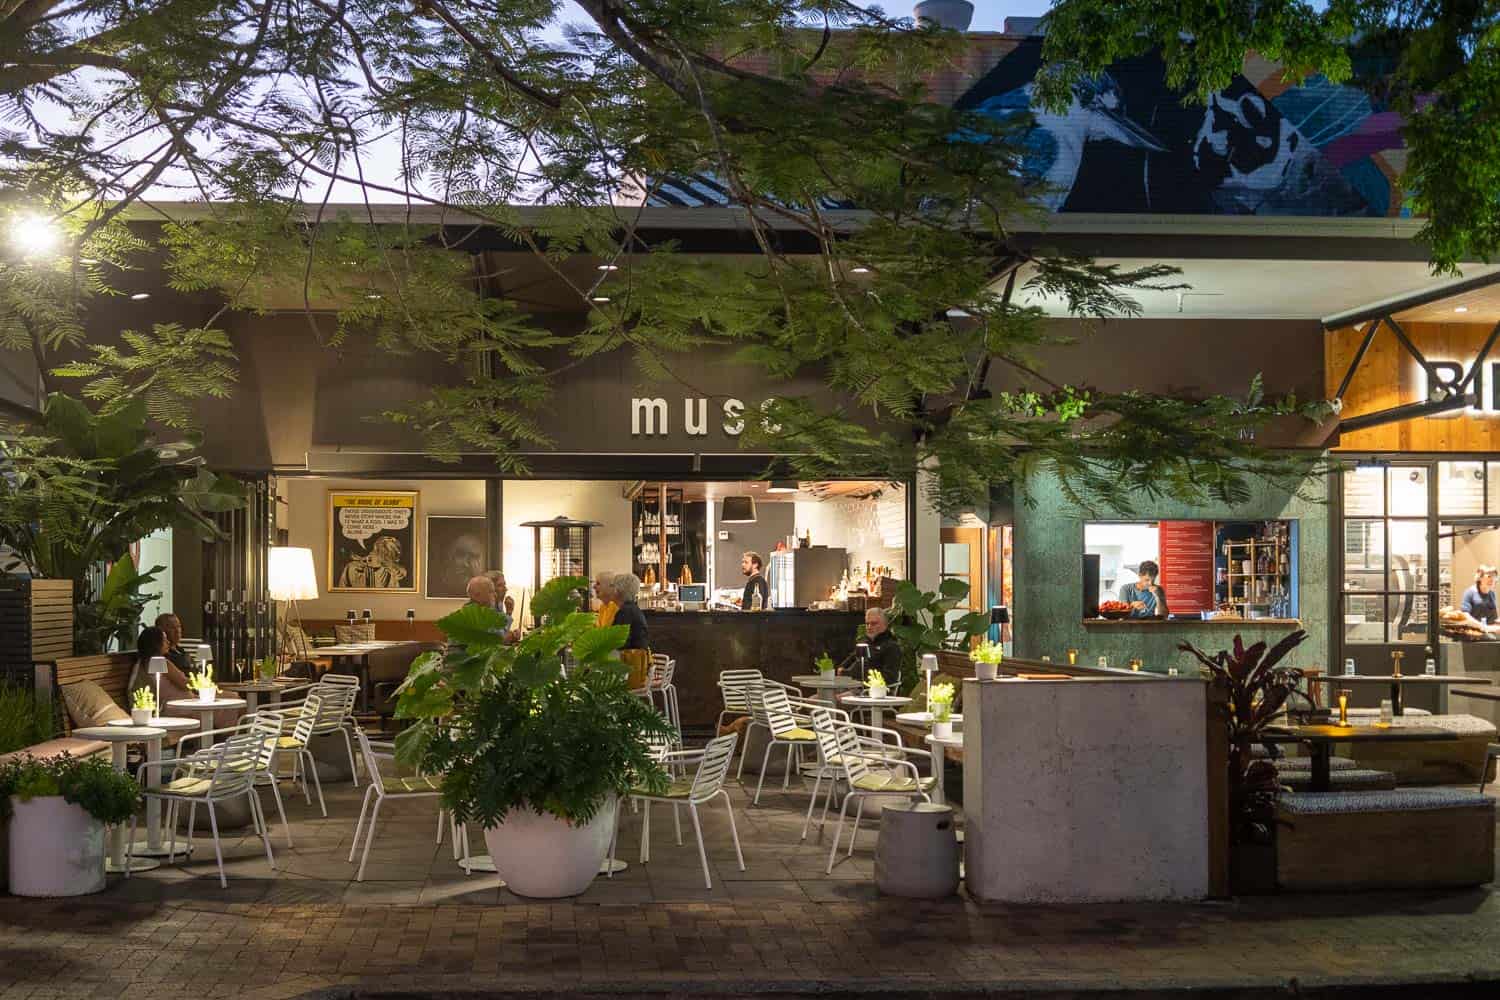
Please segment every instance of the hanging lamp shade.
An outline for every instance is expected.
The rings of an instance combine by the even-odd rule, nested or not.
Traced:
[[[772,480],[767,490],[767,493],[776,494],[787,494],[796,493],[799,488],[799,482],[796,480]]]
[[[724,497],[720,523],[753,523],[757,521],[754,497],[747,495],[733,495]]]

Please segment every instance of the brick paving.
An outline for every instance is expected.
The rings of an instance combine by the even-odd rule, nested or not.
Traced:
[[[903,991],[920,995],[1010,990],[1055,996],[1122,990],[1236,989],[1235,996],[1316,993],[1320,985],[1354,984],[1356,995],[1375,995],[1377,984],[1407,984],[1406,997],[1456,995],[1456,986],[1500,983],[1500,902],[1491,890],[1279,897],[1193,905],[985,906],[963,897],[933,903],[881,898],[872,881],[873,823],[861,834],[855,856],[823,875],[826,842],[798,842],[805,795],[768,790],[759,809],[735,794],[748,871],[738,872],[721,809],[709,810],[705,832],[716,884],[705,891],[687,818],[684,847],[676,847],[664,810],[654,817],[652,863],[636,864],[640,818],[626,814],[619,853],[632,867],[574,900],[546,903],[524,900],[498,887],[498,877],[459,872],[447,844],[436,846],[433,801],[388,803],[365,883],[352,883],[353,869],[346,861],[360,794],[346,786],[328,786],[329,818],[288,797],[296,849],[288,850],[275,822],[273,840],[280,871],[270,871],[256,841],[236,836],[226,847],[231,886],[218,887],[210,841],[200,838],[192,863],[118,880],[100,895],[53,902],[0,897],[0,1000],[172,997],[272,1000],[309,995],[554,993],[675,996]]]

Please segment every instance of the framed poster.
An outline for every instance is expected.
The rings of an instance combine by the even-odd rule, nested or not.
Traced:
[[[418,492],[405,492],[328,490],[328,592],[373,592],[399,594],[419,593],[417,540]]]
[[[424,578],[426,588],[425,596],[430,599],[467,599],[467,581],[483,572],[485,567],[485,518],[480,516],[427,515],[426,520],[426,538]]]

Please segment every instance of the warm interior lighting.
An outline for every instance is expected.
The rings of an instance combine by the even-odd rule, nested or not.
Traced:
[[[131,300],[136,301],[143,301],[150,298],[150,293],[146,292],[137,292],[130,296]]]
[[[57,228],[51,219],[36,214],[24,214],[17,217],[11,226],[11,236],[12,240],[21,253],[28,256],[44,255],[53,252],[60,241]]]
[[[1468,312],[1468,307],[1464,306],[1458,306],[1454,308],[1454,313],[1464,313]]]
[[[318,598],[315,570],[311,548],[273,546],[269,549],[268,570],[268,596],[274,600],[313,600]]]
[[[610,263],[604,263],[597,266],[598,270],[606,272],[612,272],[619,269],[618,265]]]

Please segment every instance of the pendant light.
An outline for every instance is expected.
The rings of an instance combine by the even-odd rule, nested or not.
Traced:
[[[728,524],[741,523],[755,523],[757,519],[754,497],[748,495],[731,495],[724,498],[719,522]]]

